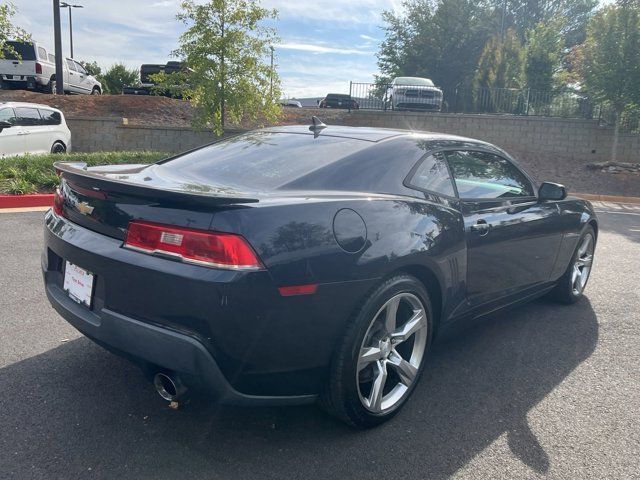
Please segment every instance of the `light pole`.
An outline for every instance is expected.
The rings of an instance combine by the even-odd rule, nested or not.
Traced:
[[[61,34],[60,19],[60,0],[53,0],[54,28],[55,62],[56,69],[55,82],[55,93],[63,95],[64,94],[63,71],[63,58]],[[53,90],[53,84],[52,86],[52,92]]]
[[[81,5],[70,4],[66,2],[61,2],[60,7],[61,8],[68,8],[69,10],[69,19],[70,41],[70,54],[71,58],[74,58],[73,49],[73,45],[72,22],[72,8],[83,8],[83,6]]]
[[[271,59],[270,60],[270,96],[272,100],[273,98],[273,76],[274,56],[274,47],[270,46]]]

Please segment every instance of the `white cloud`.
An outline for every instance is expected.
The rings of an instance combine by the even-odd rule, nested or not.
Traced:
[[[351,0],[344,2],[338,2],[334,0],[313,0],[309,1],[295,0],[263,0],[262,4],[264,7],[277,9],[282,17],[296,18],[302,20],[311,20],[341,23],[367,24],[379,22],[381,12],[386,9],[399,13],[402,9],[402,0]]]
[[[275,46],[278,48],[288,50],[295,50],[309,52],[317,54],[328,54],[351,55],[373,55],[373,52],[363,50],[323,46],[315,44],[293,43],[282,43]]]

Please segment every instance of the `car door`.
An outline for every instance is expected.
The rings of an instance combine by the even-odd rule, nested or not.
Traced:
[[[49,143],[50,127],[45,125],[37,108],[27,107],[16,107],[15,110],[19,132],[18,134],[23,136],[25,143],[24,151],[27,153],[49,153],[51,146]]]
[[[23,135],[19,135],[19,130],[16,125],[16,119],[14,109],[10,107],[0,108],[0,121],[5,121],[11,123],[12,127],[3,129],[0,133],[0,157],[12,156],[24,153],[25,145]]]
[[[93,82],[86,71],[82,65],[74,61],[74,64],[76,68],[79,93],[90,94],[92,90],[93,86]]]
[[[75,62],[71,59],[67,58],[65,59],[68,71],[68,88],[70,92],[77,93],[81,93],[81,88],[79,84],[80,80],[80,76],[76,69]]]
[[[464,221],[467,246],[467,297],[471,308],[498,300],[525,295],[548,285],[562,237],[562,222],[557,204],[553,202],[538,202],[533,183],[525,174],[508,159],[492,152],[477,150],[456,150],[444,152],[453,177]]]

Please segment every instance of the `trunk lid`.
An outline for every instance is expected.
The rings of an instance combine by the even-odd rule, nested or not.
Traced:
[[[116,165],[100,167],[87,167],[85,163],[57,162],[53,165],[61,178],[60,191],[64,202],[62,207],[63,215],[74,223],[114,238],[124,239],[129,222],[133,220],[140,220],[206,230],[211,226],[214,211],[231,208],[246,208],[259,200],[228,188],[218,188],[194,182],[192,178],[182,180],[174,174],[169,178],[163,177],[153,165]]]

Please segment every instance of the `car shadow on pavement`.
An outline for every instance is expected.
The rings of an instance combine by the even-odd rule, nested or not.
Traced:
[[[463,333],[435,344],[423,377],[407,407],[389,423],[369,431],[351,430],[314,407],[265,408],[222,408],[211,405],[206,398],[198,397],[178,411],[170,410],[134,366],[106,352],[82,337],[54,349],[0,369],[0,464],[9,478],[83,478],[89,473],[98,478],[307,478],[448,478],[505,433],[512,453],[532,469],[532,473],[545,473],[550,467],[550,459],[527,421],[527,414],[594,351],[598,337],[598,322],[588,299],[566,308],[544,300],[483,320]]]

